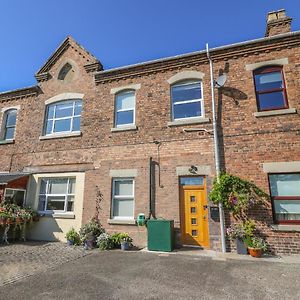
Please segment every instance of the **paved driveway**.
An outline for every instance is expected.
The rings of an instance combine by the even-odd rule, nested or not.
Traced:
[[[237,260],[220,261],[205,257],[200,257],[181,255],[164,255],[150,253],[113,251],[105,252],[94,251],[89,255],[66,263],[31,276],[7,285],[0,287],[0,299],[17,299],[21,294],[23,299],[166,299],[294,299],[300,299],[300,265],[258,261],[253,262]]]
[[[80,247],[68,247],[62,243],[57,243],[27,242],[25,243],[16,243],[8,245],[0,245],[0,287],[4,285],[29,276],[43,272],[67,262],[77,259],[89,254]]]

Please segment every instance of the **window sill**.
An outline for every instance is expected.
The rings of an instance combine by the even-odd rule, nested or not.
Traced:
[[[39,140],[58,139],[63,138],[74,137],[78,137],[82,135],[82,133],[80,132],[75,132],[73,133],[56,134],[54,134],[42,136],[39,137]]]
[[[137,130],[137,126],[135,125],[127,125],[129,126],[125,126],[119,127],[111,128],[111,132],[115,132],[126,131],[130,131]]]
[[[177,120],[171,121],[173,122],[168,122],[167,124],[169,127],[176,126],[184,125],[195,124],[209,123],[211,119],[203,117],[199,117],[199,118]]]
[[[255,112],[253,115],[256,117],[262,117],[273,116],[289,114],[293,114],[297,113],[297,110],[294,108],[288,108],[290,109],[285,109],[275,110],[267,111]]]
[[[129,220],[123,219],[109,219],[107,220],[108,224],[115,225],[136,225],[136,221],[133,219],[131,220],[127,219]]]
[[[57,219],[75,219],[75,214],[71,213],[51,213],[43,212],[39,212],[40,217],[45,217]]]
[[[271,227],[273,231],[288,232],[300,232],[300,226],[298,225],[293,224],[289,225],[285,225],[281,224],[280,225],[276,224],[272,224]]]
[[[5,144],[12,144],[16,141],[14,139],[12,140],[0,140],[0,145]]]

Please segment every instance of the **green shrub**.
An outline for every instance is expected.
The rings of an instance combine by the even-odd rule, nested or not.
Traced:
[[[100,250],[108,250],[114,248],[114,244],[110,235],[106,233],[101,233],[97,238],[97,242],[96,240],[97,246],[98,246]]]
[[[70,241],[75,245],[79,245],[81,244],[79,232],[78,234],[74,228],[71,228],[66,234],[66,239]]]
[[[104,233],[104,230],[99,221],[93,218],[86,224],[82,226],[79,232],[80,237],[82,242],[84,242],[88,240],[92,240],[95,241],[100,234]]]

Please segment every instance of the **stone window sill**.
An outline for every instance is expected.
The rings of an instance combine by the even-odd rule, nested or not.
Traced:
[[[54,134],[42,136],[39,137],[39,140],[58,139],[63,138],[74,137],[78,137],[82,135],[82,133],[80,132],[74,132],[72,133],[56,134]]]
[[[12,144],[16,141],[14,139],[12,140],[0,140],[0,145],[5,144]]]
[[[75,219],[75,214],[71,213],[51,213],[43,212],[39,212],[40,217],[44,217],[58,219]]]
[[[115,225],[136,225],[136,222],[133,218],[133,220],[117,219],[109,219],[107,220],[108,224]]]
[[[125,126],[119,127],[111,128],[111,132],[115,132],[126,131],[130,131],[137,130],[137,126],[135,125],[127,125],[129,126]]]
[[[169,127],[176,126],[184,125],[195,124],[209,123],[211,119],[203,117],[198,117],[200,118],[195,118],[179,120],[175,120],[171,122],[168,122],[167,124]]]
[[[290,108],[288,109],[284,109],[268,111],[255,112],[253,115],[256,117],[262,117],[273,116],[289,114],[296,114],[297,112],[298,111],[294,108]]]
[[[298,225],[290,224],[292,225],[272,224],[271,227],[273,231],[288,232],[300,232],[300,226]]]

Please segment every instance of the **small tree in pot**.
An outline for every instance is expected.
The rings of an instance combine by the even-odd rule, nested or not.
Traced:
[[[94,247],[95,246],[97,237],[104,232],[104,230],[100,223],[94,218],[93,218],[86,224],[81,228],[79,232],[81,240],[84,244],[85,249],[90,249]]]
[[[237,253],[245,255],[249,252],[247,252],[247,248],[245,244],[245,240],[253,236],[253,234],[255,230],[255,222],[250,219],[243,222],[237,223],[236,223],[227,228],[227,235],[230,240],[234,240],[236,241],[236,245]]]

